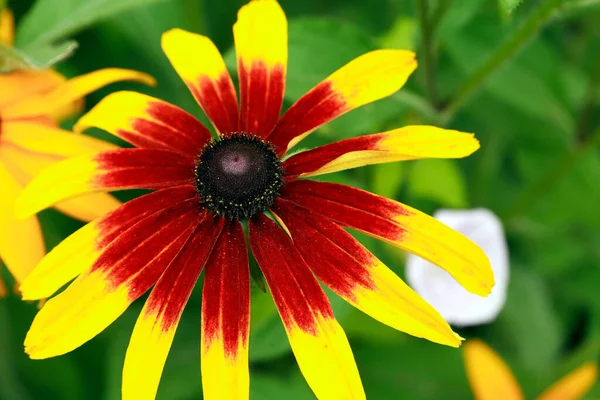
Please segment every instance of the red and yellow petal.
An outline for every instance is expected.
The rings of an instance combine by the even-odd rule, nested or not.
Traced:
[[[74,128],[74,132],[80,132],[91,127],[97,127],[113,134],[140,148],[161,149],[177,152],[189,157],[196,157],[207,142],[212,139],[211,133],[194,117],[180,108],[155,98],[135,92],[124,91],[111,94],[106,97],[78,121]]]
[[[252,251],[263,273],[283,322],[293,351],[301,371],[318,399],[364,399],[365,395],[352,352],[344,332],[335,319],[328,298],[290,239],[285,232],[263,214],[259,214],[257,218],[249,221],[249,240]]]
[[[305,177],[330,173],[366,165],[426,158],[460,158],[470,155],[479,148],[479,141],[471,134],[429,126],[409,126],[381,133],[352,138],[329,144],[296,154],[288,159],[284,164],[286,175]]]
[[[122,399],[127,400],[151,400],[155,398],[163,368],[181,316],[194,287],[211,253],[223,225],[223,219],[218,220],[208,217],[199,223],[181,250],[169,265],[156,284],[144,306],[135,326],[126,355],[123,374]]]
[[[507,399],[516,400],[525,399],[517,381],[507,365],[489,346],[478,340],[468,340],[464,346],[463,351],[467,376],[474,396],[478,400],[505,400]]]
[[[197,194],[194,186],[181,186],[173,188],[164,189],[139,197],[124,204],[114,211],[97,220],[86,225],[68,237],[50,251],[27,278],[20,287],[22,295],[25,300],[35,300],[47,298],[51,296],[64,285],[81,273],[91,268],[106,248],[123,233],[143,219],[155,213],[170,207],[174,204],[183,203],[196,198]]]
[[[540,400],[578,400],[583,398],[592,388],[598,379],[598,367],[596,363],[588,362],[571,372],[554,384],[540,395],[537,399]]]
[[[109,84],[122,81],[135,81],[151,85],[155,85],[155,80],[149,75],[140,72],[124,69],[110,68],[96,71],[73,78],[61,84],[57,85],[52,89],[46,92],[23,98],[19,101],[11,104],[3,109],[3,118],[9,119],[20,118],[24,118],[34,116],[54,116],[59,115],[64,117],[65,109],[69,110],[73,110],[73,103],[81,99],[90,93]]]
[[[24,189],[16,204],[16,211],[18,215],[25,216],[33,214],[57,203],[79,195],[96,192],[137,188],[144,189],[156,189],[194,182],[194,161],[190,158],[184,158],[180,154],[164,150],[148,149],[120,149],[92,155],[85,155],[71,158],[55,164],[43,171]]]
[[[138,222],[110,243],[93,263],[90,269],[84,272],[64,291],[47,302],[35,318],[25,340],[25,350],[32,359],[42,359],[64,354],[77,348],[97,335],[121,315],[131,303],[141,296],[155,283],[184,245],[193,230],[203,217],[198,211],[198,205],[192,200],[158,212]]]
[[[14,203],[22,188],[1,161],[0,163],[0,257],[17,282],[21,283],[43,257],[45,253],[45,246],[40,226],[37,218],[33,216],[23,219],[16,218],[13,213]]]
[[[455,334],[439,313],[425,301],[379,260],[343,229],[331,221],[291,202],[279,199],[272,210],[283,221],[300,253],[319,280],[352,305],[381,322],[401,331],[442,344],[457,347],[461,345],[461,338]]]
[[[350,62],[327,78],[312,89],[287,110],[268,138],[276,147],[279,153],[283,154],[314,130],[324,124],[347,112],[360,106],[388,96],[400,89],[404,84],[412,72],[416,69],[417,63],[413,52],[401,50],[376,50],[363,55]]]
[[[12,46],[14,38],[14,20],[12,12],[8,8],[0,9],[0,43],[7,46]]]
[[[383,197],[355,188],[344,185],[304,180],[297,180],[286,185],[282,193],[283,197],[329,218],[344,226],[358,230],[428,260],[446,270],[468,291],[481,296],[488,296],[494,284],[493,273],[488,259],[484,252],[468,238],[431,217],[413,208]]]
[[[274,128],[279,118],[284,96],[287,62],[287,19],[280,5],[274,0],[253,0],[238,11],[238,19],[233,28],[237,58],[240,92],[240,113],[239,130],[243,132],[250,132],[261,137],[266,137]]]
[[[202,298],[202,323],[201,364],[204,399],[210,400],[229,399],[248,399],[249,393],[248,342],[250,322],[250,281],[247,248],[242,225],[237,221],[227,222],[206,266]]]
[[[238,127],[238,109],[235,88],[220,52],[209,38],[179,29],[173,29],[164,33],[162,37],[162,49],[179,75],[186,84],[218,132],[224,134],[235,132]]]

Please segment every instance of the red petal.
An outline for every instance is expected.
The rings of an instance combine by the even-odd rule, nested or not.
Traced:
[[[147,303],[148,313],[161,314],[161,326],[164,331],[168,331],[177,323],[202,270],[205,266],[222,229],[224,220],[222,218],[218,219],[208,216],[195,229],[181,250],[173,260],[160,278],[148,299]]]
[[[177,254],[195,227],[207,215],[193,199],[173,207],[165,209],[151,215],[132,226],[106,247],[104,251],[91,268],[91,273],[98,271],[105,275],[112,286],[117,287],[128,281],[130,296],[136,299],[140,296],[154,284],[165,269]]]
[[[98,249],[102,249],[122,233],[144,218],[158,211],[171,207],[175,204],[181,203],[196,198],[197,192],[194,186],[190,185],[183,185],[185,186],[172,187],[159,190],[139,197],[125,203],[115,210],[98,220],[96,224],[99,230],[99,232],[96,240]]]
[[[181,154],[185,157],[195,158],[206,143],[212,139],[211,133],[194,117],[182,109],[161,100],[135,92],[122,91],[110,94],[101,101],[78,121],[74,128],[74,132],[80,132],[90,127],[96,127],[107,131],[127,141],[137,147],[142,148],[170,150]]]
[[[268,140],[276,147],[279,154],[283,154],[287,151],[289,143],[294,139],[304,134],[313,130],[347,111],[351,109],[340,95],[333,90],[330,82],[324,81],[315,87],[301,98],[288,109],[277,124],[272,133],[268,136]]]
[[[210,346],[213,339],[223,340],[225,355],[235,356],[240,345],[246,346],[248,338],[248,332],[250,317],[250,282],[247,249],[243,229],[239,221],[227,223],[212,253],[206,267],[202,302],[203,340],[204,346]]]
[[[249,221],[249,240],[252,251],[264,275],[285,325],[289,327],[297,326],[305,332],[314,332],[314,325],[315,315],[320,315],[326,318],[333,318],[333,313],[328,299],[317,281],[290,239],[283,230],[263,214],[259,214],[258,218]]]
[[[92,179],[91,185],[107,189],[120,189],[135,188],[154,189],[178,185],[193,182],[194,178],[194,170],[193,159],[183,157],[179,154],[170,151],[151,149],[121,149],[101,153],[94,157],[94,161],[98,163],[97,173]]]
[[[265,137],[269,135],[275,126],[279,118],[283,100],[285,81],[285,67],[278,65],[269,69],[263,62],[258,61],[254,61],[248,71],[242,62],[239,63],[240,91],[241,104],[240,113],[240,131],[245,132],[250,132],[261,137]]]

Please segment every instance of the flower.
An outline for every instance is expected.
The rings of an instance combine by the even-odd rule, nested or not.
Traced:
[[[477,400],[519,400],[524,398],[518,383],[509,368],[499,356],[486,344],[478,340],[468,340],[464,347],[464,357],[468,379],[474,395]],[[594,386],[598,376],[598,366],[592,362],[588,362],[574,370],[554,384],[537,397],[538,400],[579,400]]]
[[[463,234],[480,246],[488,257],[494,274],[495,284],[490,295],[484,298],[474,295],[463,288],[445,271],[440,269],[433,264],[415,255],[408,255],[406,269],[406,276],[410,286],[437,310],[448,323],[457,326],[465,326],[476,325],[491,322],[496,318],[504,306],[509,277],[508,251],[502,225],[497,216],[487,209],[459,210],[450,210],[442,209],[433,214],[436,219]]]
[[[115,149],[114,145],[86,136],[78,135],[59,129],[58,121],[75,113],[82,107],[81,99],[87,94],[110,83],[125,80],[132,80],[153,84],[153,78],[138,72],[119,69],[104,69],[68,80],[60,74],[52,70],[32,71],[16,71],[0,75],[0,194],[0,257],[19,285],[45,254],[45,246],[37,218],[33,216],[22,220],[15,218],[12,205],[23,188],[38,172],[50,165],[73,155]],[[107,194],[93,194],[64,202],[54,205],[59,211],[78,219],[89,221],[119,206],[120,202]],[[9,10],[5,9],[0,12],[0,39],[4,45],[11,45],[13,37],[13,19]],[[7,291],[0,277],[0,297],[6,295]]]
[[[134,188],[156,189],[80,229],[49,253],[22,286],[24,299],[47,297],[73,278],[77,277],[66,290],[47,302],[35,319],[25,341],[26,351],[34,360],[56,356],[77,348],[107,327],[134,301],[153,287],[135,326],[124,363],[123,399],[153,399],[182,311],[203,269],[205,274],[202,296],[201,370],[204,394],[207,399],[247,398],[249,394],[248,347],[250,315],[250,283],[247,248],[242,220],[248,223],[248,242],[277,306],[299,367],[318,398],[364,398],[362,385],[347,338],[336,319],[318,279],[344,299],[381,322],[418,337],[456,347],[462,342],[440,315],[343,228],[352,228],[437,262],[472,292],[487,296],[494,280],[486,255],[471,241],[417,210],[388,199],[344,185],[301,179],[369,164],[432,157],[464,157],[480,146],[471,134],[425,126],[413,126],[336,142],[284,158],[288,149],[323,124],[355,108],[398,91],[416,67],[415,53],[399,50],[376,50],[357,58],[318,84],[279,117],[284,93],[287,57],[287,19],[275,0],[254,0],[241,8],[234,29],[240,87],[240,108],[232,81],[216,46],[206,37],[176,29],[162,35],[163,50],[219,133],[217,140],[193,116],[166,102],[133,92],[119,92],[105,98],[76,124],[77,132],[93,126],[115,134],[137,147],[72,158],[45,170],[27,187],[17,206],[20,215],[31,214],[71,196],[92,192]]]

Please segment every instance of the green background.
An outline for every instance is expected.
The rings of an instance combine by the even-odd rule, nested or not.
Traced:
[[[529,399],[585,360],[597,360],[600,347],[600,156],[596,143],[600,133],[600,2],[592,0],[546,1],[484,0],[281,0],[289,21],[289,63],[285,108],[322,79],[353,58],[378,47],[415,49],[421,65],[402,90],[387,98],[358,109],[321,128],[301,145],[305,147],[411,124],[434,124],[477,134],[482,148],[465,160],[428,160],[372,166],[323,177],[391,197],[431,214],[438,208],[488,207],[502,218],[510,248],[511,278],[506,306],[494,324],[458,330],[461,336],[486,340],[509,363]],[[236,65],[231,27],[244,0],[14,0],[9,4],[17,17],[17,53],[28,55],[31,63],[43,68],[55,56],[66,58],[55,67],[69,77],[105,67],[131,68],[150,73],[159,81],[155,89],[132,84],[116,84],[87,96],[89,108],[110,92],[125,88],[144,92],[176,104],[207,121],[159,48],[161,32],[176,26],[212,37],[233,71]],[[14,295],[0,301],[0,400],[53,399],[120,399],[121,371],[127,344],[143,298],[97,338],[68,355],[44,361],[30,361],[23,352],[22,341],[36,310],[36,303],[23,303]],[[349,336],[368,399],[471,399],[460,350],[443,347],[399,333],[369,319],[335,297],[332,301],[336,315]],[[251,399],[314,399],[297,367],[270,296],[253,287],[250,349]],[[162,379],[158,399],[192,399],[202,397],[199,364],[200,297],[199,284],[183,315]],[[82,224],[55,212],[46,210],[40,214],[49,249]],[[402,277],[405,254],[362,235],[360,240]],[[600,397],[598,384],[588,398]],[[432,67],[427,74],[427,53]],[[75,42],[80,46],[69,56]],[[427,23],[423,25],[423,4]]]

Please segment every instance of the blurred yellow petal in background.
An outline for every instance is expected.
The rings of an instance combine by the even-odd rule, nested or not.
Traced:
[[[96,71],[69,79],[52,70],[41,70],[15,71],[0,75],[0,187],[2,195],[0,217],[0,259],[5,263],[18,285],[38,263],[45,253],[45,248],[41,230],[36,217],[19,220],[13,214],[14,201],[26,184],[43,169],[58,161],[78,154],[95,153],[115,148],[112,144],[97,139],[63,130],[57,124],[62,120],[82,110],[83,99],[86,95],[111,83],[122,81],[132,81],[155,85],[154,79],[146,74],[131,70],[110,68]],[[120,202],[108,194],[94,194],[60,203],[56,208],[74,218],[84,221],[89,221],[118,207]],[[11,46],[14,36],[14,23],[11,11],[5,8],[0,14],[0,43]],[[6,295],[7,289],[0,283],[0,296]]]

